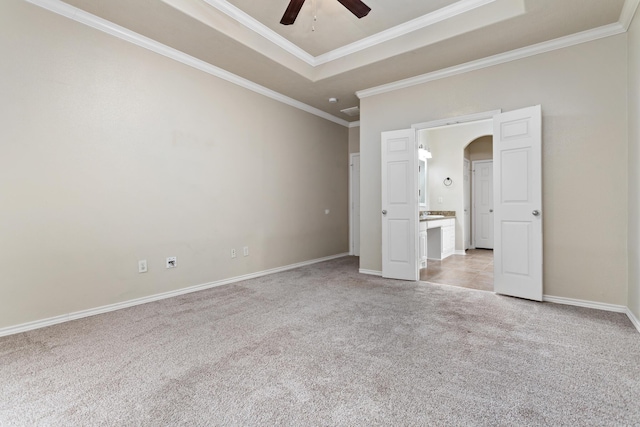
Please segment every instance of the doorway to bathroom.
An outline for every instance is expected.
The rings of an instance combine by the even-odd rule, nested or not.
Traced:
[[[542,276],[542,186],[541,165],[542,121],[541,106],[537,105],[488,116],[494,138],[494,193],[496,197],[494,211],[494,292],[541,302],[543,293]],[[417,140],[419,131],[435,131],[434,122],[428,122],[427,126],[413,125],[411,129],[402,129],[381,132],[381,226],[382,278],[419,281],[423,255],[427,259],[428,253],[419,253],[422,230],[419,226],[420,210],[418,205],[419,159],[419,146],[424,145]],[[437,225],[433,224],[425,229],[438,227],[460,229],[459,223],[462,211],[456,209],[451,218],[446,218]],[[457,187],[450,174],[441,181],[449,189],[462,187],[463,161],[456,162],[455,171],[459,171]],[[439,234],[455,241],[455,253],[462,248],[463,233],[454,236],[448,229]],[[442,127],[457,123],[456,119],[443,119],[437,127]],[[440,242],[441,253],[445,245],[450,249],[451,241]],[[427,138],[426,148],[430,148],[431,138]],[[434,159],[437,154],[431,149]]]
[[[427,144],[433,152],[427,169],[430,181],[428,188],[429,200],[427,209],[431,212],[436,211],[456,211],[458,249],[451,255],[443,259],[428,259],[426,268],[420,270],[420,280],[435,283],[488,291],[493,291],[493,173],[492,169],[493,147],[492,123],[477,122],[451,125],[423,133],[419,138],[420,143]],[[451,180],[451,185],[447,186],[438,179],[445,175]]]

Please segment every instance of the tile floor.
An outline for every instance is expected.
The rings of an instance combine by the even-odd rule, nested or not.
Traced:
[[[493,291],[493,251],[484,249],[467,250],[466,256],[458,255],[453,255],[442,261],[427,260],[427,268],[420,271],[420,280],[436,283],[489,291]]]

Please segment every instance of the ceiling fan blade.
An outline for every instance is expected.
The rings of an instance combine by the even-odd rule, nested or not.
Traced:
[[[280,22],[281,24],[286,25],[290,25],[294,23],[305,1],[306,0],[291,0]]]
[[[355,15],[359,19],[365,16],[370,12],[371,8],[359,0],[338,0],[339,2]]]

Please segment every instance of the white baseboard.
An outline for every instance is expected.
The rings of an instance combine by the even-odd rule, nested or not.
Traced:
[[[359,269],[359,273],[364,274],[376,276],[382,276],[382,272],[380,271],[371,270],[363,269]]]
[[[464,250],[455,250],[454,254],[456,255],[460,255],[464,256],[466,255],[466,251]]]
[[[606,311],[622,313],[626,314],[628,310],[626,306],[590,301],[561,297],[543,295],[543,301],[555,303],[560,304],[576,306],[595,309]]]
[[[228,284],[256,278],[297,268],[334,259],[348,256],[348,252],[330,256],[302,262],[249,274],[180,289],[163,293],[94,308],[70,313],[18,325],[0,328],[0,337],[16,334],[90,316],[101,314],[151,302],[199,291]]]
[[[543,301],[548,302],[582,307],[626,314],[639,333],[640,331],[640,320],[638,320],[629,308],[625,306],[590,301],[545,295],[543,297]]]
[[[640,331],[640,321],[629,308],[627,308],[626,313],[629,318],[638,331],[639,333]]]

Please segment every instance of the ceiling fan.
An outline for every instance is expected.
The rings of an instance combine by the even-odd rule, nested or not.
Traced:
[[[291,0],[280,22],[282,25],[290,25],[294,23],[305,1],[306,0]],[[371,8],[370,8],[360,0],[337,0],[357,17],[361,18],[365,16],[370,12]]]

